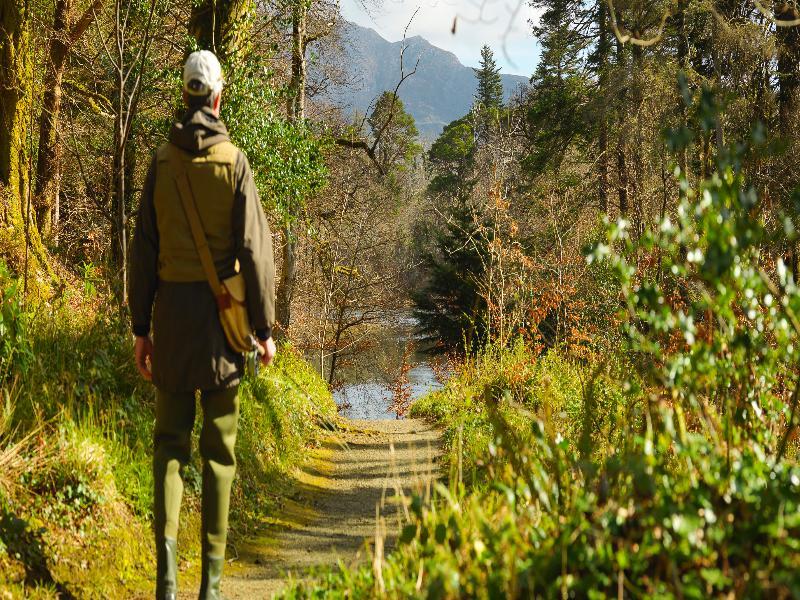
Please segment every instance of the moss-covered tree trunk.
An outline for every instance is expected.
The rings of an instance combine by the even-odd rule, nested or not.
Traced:
[[[27,197],[29,179],[27,162],[29,145],[26,136],[26,128],[29,124],[31,107],[33,79],[32,64],[30,53],[30,38],[27,3],[19,0],[1,0],[0,5],[0,180],[6,188],[3,223],[14,225],[13,215],[21,215],[24,201]]]
[[[226,62],[237,54],[245,45],[247,41],[251,23],[249,15],[253,7],[253,0],[203,0],[193,4],[189,27],[189,32],[196,40],[200,48],[213,51],[222,62]]]
[[[0,257],[8,261],[13,269],[18,272],[37,269],[40,263],[46,264],[46,259],[33,218],[29,213],[30,187],[29,163],[30,147],[27,131],[31,124],[34,79],[30,42],[29,17],[29,3],[24,0],[1,0],[0,8]]]

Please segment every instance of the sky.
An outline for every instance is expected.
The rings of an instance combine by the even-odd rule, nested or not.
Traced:
[[[402,40],[404,30],[410,21],[407,37],[420,35],[434,45],[454,53],[465,66],[478,67],[481,46],[486,43],[492,48],[496,61],[502,72],[530,76],[535,68],[538,55],[537,43],[530,32],[529,20],[535,18],[534,11],[525,0],[341,0],[341,10],[345,19],[375,30],[383,37],[392,42]],[[456,34],[451,33],[454,19],[456,20]]]

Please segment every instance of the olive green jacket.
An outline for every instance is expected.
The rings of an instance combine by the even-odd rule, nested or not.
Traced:
[[[154,348],[152,360],[153,382],[159,389],[170,392],[225,389],[239,383],[244,358],[228,346],[219,319],[215,300],[201,267],[172,174],[165,143],[155,154],[146,179],[137,216],[129,263],[129,304],[134,335],[142,336],[152,332]],[[181,122],[173,125],[168,141],[184,151],[184,163],[220,278],[232,277],[237,262],[246,282],[248,314],[257,336],[263,340],[270,336],[274,318],[274,266],[271,233],[257,194],[247,156],[231,145],[225,125],[207,108],[187,112]]]

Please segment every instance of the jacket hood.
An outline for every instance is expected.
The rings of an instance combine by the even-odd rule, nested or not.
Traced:
[[[222,121],[214,115],[211,109],[207,107],[188,110],[180,122],[173,124],[169,136],[169,141],[183,150],[197,154],[218,143],[229,141],[229,137],[227,129]]]

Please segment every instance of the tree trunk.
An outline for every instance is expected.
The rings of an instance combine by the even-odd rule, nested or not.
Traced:
[[[618,122],[619,132],[617,136],[617,181],[619,210],[621,217],[627,217],[629,206],[629,190],[628,171],[626,157],[625,121],[629,112],[628,101],[629,74],[626,65],[626,58],[624,45],[617,39],[616,50],[617,66],[622,79],[619,83],[618,100],[619,104],[618,111]]]
[[[620,216],[627,217],[629,209],[629,192],[628,172],[625,153],[626,151],[624,142],[621,138],[618,142],[617,153],[618,185],[619,208]]]
[[[28,3],[17,0],[6,1],[0,4],[0,180],[6,189],[8,207],[4,206],[5,219],[0,222],[14,225],[13,220],[9,220],[8,214],[21,215],[28,195],[29,175],[27,166],[29,145],[25,134],[30,121],[33,78],[33,66],[30,54],[30,43]]]
[[[59,119],[62,100],[62,84],[70,49],[81,37],[92,22],[96,14],[105,0],[94,0],[79,19],[71,25],[71,15],[73,7],[73,0],[56,0],[53,26],[46,54],[47,58],[46,73],[43,82],[45,87],[42,98],[42,110],[39,120],[39,151],[36,171],[37,223],[40,231],[47,235],[59,219],[59,200],[61,180],[61,145],[59,129]]]
[[[294,0],[292,11],[292,72],[287,103],[287,115],[290,122],[296,123],[304,121],[306,74],[306,62],[305,58],[307,7],[305,0]],[[281,330],[284,334],[289,328],[291,321],[291,304],[297,271],[297,238],[290,223],[283,228],[284,240],[282,272],[277,292],[276,317]],[[288,219],[296,218],[298,216],[291,214]]]
[[[794,147],[797,128],[798,89],[800,85],[800,32],[797,26],[789,27],[776,26],[778,93],[778,123],[780,136],[791,141]],[[784,163],[781,174],[781,181],[783,189],[793,189],[798,183],[794,159],[795,153],[792,148],[787,156],[792,158]],[[779,20],[795,20],[800,16],[796,6],[785,1],[778,0],[774,5],[775,18]],[[797,242],[789,241],[786,251],[794,278],[797,280],[799,259]]]
[[[114,134],[113,177],[112,212],[114,235],[114,243],[112,243],[112,261],[119,274],[119,285],[118,296],[122,306],[127,298],[127,252],[128,248],[127,231],[126,188],[126,163],[127,137],[125,133],[126,127],[125,92],[123,73],[120,69],[118,73],[118,112],[116,119]]]
[[[17,0],[0,3],[0,247],[4,247],[4,256],[12,269],[25,277],[25,292],[27,293],[27,273],[36,271],[41,267],[48,268],[47,256],[40,239],[31,210],[30,181],[30,140],[26,134],[31,125],[34,79],[30,43],[28,2]]]
[[[331,357],[331,364],[328,377],[328,384],[333,388],[336,370],[338,365],[338,358],[340,350],[341,336],[342,333],[341,322],[337,328],[337,332],[334,339],[333,351]]]
[[[292,78],[290,84],[290,93],[288,101],[288,116],[291,121],[295,122],[304,120],[305,98],[306,68],[305,52],[306,48],[306,32],[307,8],[304,0],[295,0],[292,15],[293,30],[292,37]]]
[[[253,8],[253,0],[204,0],[193,4],[189,26],[189,32],[197,41],[200,48],[213,51],[222,62],[228,61],[243,49],[248,38],[249,28],[249,14]]]
[[[678,43],[677,52],[678,64],[681,71],[688,77],[689,44],[688,41],[688,35],[686,29],[686,4],[687,0],[679,0],[676,17]],[[685,147],[680,150],[678,160],[680,168],[684,176],[688,178],[688,151]],[[688,127],[688,108],[682,97],[679,100],[679,111],[682,127]]]
[[[631,71],[630,75],[631,89],[629,96],[629,111],[633,113],[635,121],[632,142],[629,147],[630,157],[628,161],[630,165],[628,179],[630,183],[630,210],[632,229],[638,239],[643,233],[645,221],[643,184],[645,176],[644,153],[644,138],[643,123],[646,118],[642,111],[647,83],[643,77],[643,48],[634,45],[631,49]],[[641,37],[641,31],[634,31],[634,35]]]
[[[794,129],[793,122],[793,116],[797,108],[797,97],[800,84],[800,73],[798,67],[800,63],[800,30],[796,27],[785,27],[777,26],[776,31],[778,59],[777,63],[778,77],[778,87],[779,123],[781,135],[789,137]],[[780,1],[775,3],[775,18],[781,20],[795,20],[799,17],[797,8],[788,2]]]
[[[55,220],[53,213],[57,206],[60,189],[60,160],[61,150],[58,129],[58,120],[60,111],[62,94],[62,82],[69,50],[68,39],[69,16],[71,11],[71,0],[57,0],[55,10],[52,35],[48,45],[46,71],[42,110],[39,121],[39,152],[37,162],[36,192],[37,202],[36,213],[39,230],[44,235],[48,235]]]
[[[608,213],[609,167],[608,121],[607,108],[608,98],[606,94],[608,86],[608,64],[610,49],[610,40],[608,7],[605,0],[599,0],[597,4],[598,10],[598,26],[599,34],[597,55],[599,96],[602,102],[600,120],[599,143],[599,190],[600,208],[603,213]]]
[[[285,333],[288,329],[291,319],[291,303],[297,271],[297,259],[296,254],[297,244],[292,225],[290,224],[283,227],[283,232],[284,242],[282,254],[282,270],[276,296],[276,319],[280,327],[281,332]]]

